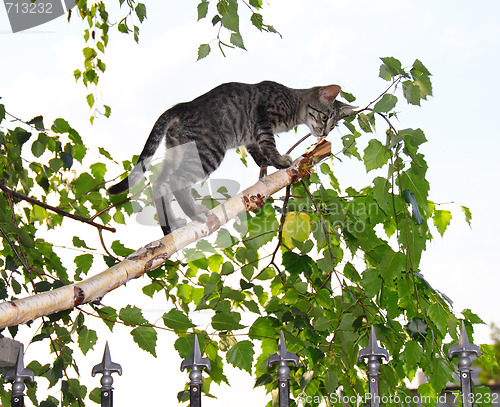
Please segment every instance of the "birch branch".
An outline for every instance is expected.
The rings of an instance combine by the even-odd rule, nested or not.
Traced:
[[[106,294],[124,284],[130,280],[141,276],[145,273],[158,267],[179,250],[211,234],[241,213],[258,209],[263,206],[270,195],[310,174],[313,165],[331,154],[331,143],[323,139],[309,151],[294,161],[289,168],[280,170],[261,179],[255,184],[234,197],[214,208],[211,215],[205,224],[198,222],[191,222],[161,239],[150,243],[128,256],[124,260],[110,268],[83,281],[21,299],[0,303],[0,328],[26,323],[39,317],[70,309],[81,304],[99,300]]]

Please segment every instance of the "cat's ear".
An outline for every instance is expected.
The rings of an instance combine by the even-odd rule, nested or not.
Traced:
[[[340,103],[340,107],[339,110],[340,116],[349,115],[356,109],[358,108],[358,106],[354,106],[338,101],[335,103]]]
[[[337,97],[341,90],[341,87],[337,85],[328,85],[330,86],[325,86],[320,88],[318,92],[319,92],[319,100],[322,102],[330,103],[330,104],[334,102],[335,98]]]

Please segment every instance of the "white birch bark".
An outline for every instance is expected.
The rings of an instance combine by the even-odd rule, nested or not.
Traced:
[[[257,209],[264,205],[269,196],[310,173],[313,165],[329,155],[331,151],[331,144],[324,140],[314,146],[310,151],[294,161],[289,168],[280,170],[265,177],[249,188],[212,210],[213,214],[206,223],[192,222],[157,241],[152,242],[141,248],[114,266],[98,274],[83,281],[32,296],[17,300],[0,303],[0,328],[26,323],[39,317],[73,308],[78,305],[100,299],[107,293],[117,288],[132,279],[137,278],[161,265],[172,255],[186,246],[203,238],[214,232],[241,213]]]

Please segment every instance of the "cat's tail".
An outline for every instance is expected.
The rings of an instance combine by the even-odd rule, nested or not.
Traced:
[[[108,193],[112,195],[117,195],[127,191],[141,180],[148,168],[154,155],[166,133],[166,129],[170,120],[170,116],[167,111],[158,119],[153,128],[138,159],[137,163],[132,170],[129,175],[118,183],[112,186],[107,189]]]

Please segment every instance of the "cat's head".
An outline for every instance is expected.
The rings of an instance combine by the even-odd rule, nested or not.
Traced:
[[[349,115],[355,107],[339,101],[336,98],[341,90],[340,86],[336,85],[323,86],[325,87],[314,88],[307,105],[306,125],[308,126],[314,136],[319,137],[325,137],[336,125],[339,120],[346,115]]]

